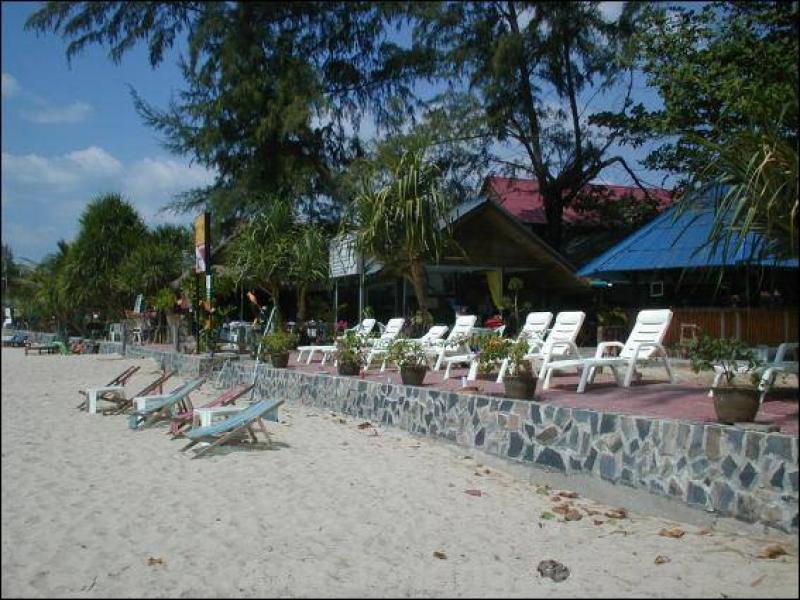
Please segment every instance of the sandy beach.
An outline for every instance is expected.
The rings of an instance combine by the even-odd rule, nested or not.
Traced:
[[[275,441],[273,450],[229,450],[196,460],[178,451],[186,442],[169,440],[165,425],[142,431],[128,430],[125,417],[93,415],[75,410],[81,387],[104,384],[132,363],[143,366],[128,385],[135,392],[158,374],[155,362],[108,356],[24,356],[22,349],[2,349],[2,597],[10,597],[582,597],[798,597],[797,538],[770,532],[712,530],[629,511],[623,519],[605,514],[626,504],[602,505],[582,496],[572,498],[517,474],[454,445],[417,437],[397,428],[362,425],[364,421],[288,401],[280,411],[281,423],[267,423]],[[537,564],[551,558],[569,567],[570,576],[560,583],[538,575]],[[192,399],[197,406],[220,393],[207,383]],[[767,547],[778,543],[788,554],[771,559],[757,557]],[[580,519],[568,521],[554,508],[567,502]],[[678,538],[658,534],[669,529],[685,532]]]

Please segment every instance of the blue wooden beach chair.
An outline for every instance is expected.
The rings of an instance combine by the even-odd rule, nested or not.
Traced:
[[[137,404],[142,405],[130,413],[128,422],[130,429],[143,429],[162,419],[171,418],[173,412],[184,412],[192,408],[191,403],[188,399],[189,394],[204,384],[205,378],[198,378],[189,381],[182,386],[165,395],[159,395],[141,396],[134,399]]]
[[[254,404],[235,415],[206,427],[190,429],[183,434],[192,441],[181,449],[181,453],[201,442],[209,444],[195,453],[194,459],[204,454],[217,446],[229,441],[238,441],[243,433],[248,433],[253,443],[257,443],[257,438],[252,426],[256,423],[265,436],[267,443],[271,447],[271,440],[263,421],[266,414],[275,411],[285,401],[272,399],[259,402]]]

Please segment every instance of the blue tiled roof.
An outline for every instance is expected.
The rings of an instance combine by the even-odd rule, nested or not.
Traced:
[[[696,201],[694,207],[675,219],[676,206],[668,209],[649,223],[579,269],[577,275],[584,277],[601,276],[605,274],[664,269],[676,269],[706,267],[733,266],[745,262],[761,239],[757,234],[749,234],[738,251],[732,252],[736,244],[731,246],[731,253],[726,256],[722,248],[702,247],[707,241],[713,224],[714,214],[707,197]],[[758,263],[766,266],[798,268],[798,259],[779,260],[765,259]]]

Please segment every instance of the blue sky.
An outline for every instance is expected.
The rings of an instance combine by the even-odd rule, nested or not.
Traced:
[[[156,133],[144,125],[134,109],[128,86],[135,88],[144,99],[162,108],[183,83],[173,54],[153,71],[142,46],[134,49],[117,66],[110,61],[102,47],[90,46],[67,64],[64,41],[53,35],[40,35],[22,30],[26,19],[39,3],[2,1],[2,240],[11,246],[15,255],[36,261],[55,249],[57,239],[73,239],[84,206],[100,193],[120,192],[135,206],[150,225],[163,222],[190,223],[192,215],[175,215],[159,212],[177,193],[213,182],[214,173],[197,164],[191,164],[188,157],[174,156],[162,147]],[[616,183],[631,183],[620,167],[603,172],[598,180]],[[603,9],[610,18],[619,12],[621,2],[605,2]],[[661,184],[660,174],[638,170],[648,184]],[[621,151],[631,165],[646,152]],[[654,94],[644,88],[641,78],[637,87],[639,97],[654,98]],[[375,129],[365,123],[360,132],[367,135]],[[595,102],[613,102],[613,95]]]

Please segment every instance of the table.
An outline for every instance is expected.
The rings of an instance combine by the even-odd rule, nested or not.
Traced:
[[[206,427],[212,424],[215,416],[225,417],[239,413],[249,407],[248,405],[241,405],[237,406],[231,405],[229,406],[224,406],[205,408],[196,408],[193,412],[193,416],[192,427]]]
[[[97,414],[97,404],[98,396],[109,392],[118,395],[120,392],[123,399],[125,398],[125,390],[124,386],[104,386],[106,387],[95,388],[91,388],[87,390],[88,397],[87,410],[90,414]]]

